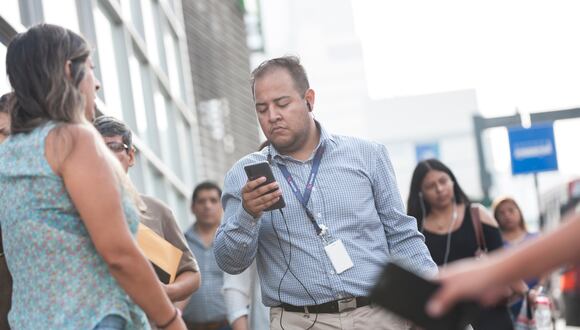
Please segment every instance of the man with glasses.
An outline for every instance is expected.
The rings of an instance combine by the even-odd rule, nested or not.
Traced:
[[[183,252],[174,283],[168,284],[163,284],[165,290],[170,299],[182,310],[193,292],[200,287],[200,274],[196,259],[189,248],[172,212],[164,203],[150,196],[140,195],[146,207],[145,210],[141,210],[141,222]],[[132,143],[132,133],[127,125],[114,117],[102,116],[94,120],[94,126],[102,136],[107,146],[114,154],[126,172],[135,164],[135,149]]]

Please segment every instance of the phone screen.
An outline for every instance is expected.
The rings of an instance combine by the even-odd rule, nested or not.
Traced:
[[[269,163],[265,162],[257,163],[245,166],[244,169],[249,180],[254,180],[260,177],[266,177],[266,181],[259,186],[262,186],[276,181],[274,177]],[[266,209],[264,211],[269,211],[282,208],[286,205],[282,195],[279,200],[274,204]],[[273,191],[267,192],[269,193]]]

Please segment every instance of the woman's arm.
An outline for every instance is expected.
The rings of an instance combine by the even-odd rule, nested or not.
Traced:
[[[122,208],[121,195],[112,162],[107,159],[108,155],[101,139],[91,127],[81,124],[65,126],[60,130],[61,138],[68,136],[70,148],[60,163],[51,164],[62,177],[67,191],[83,222],[97,251],[103,258],[113,276],[128,294],[147,314],[157,324],[165,324],[175,316],[175,310],[157,279],[152,268],[137,246],[128,228]],[[59,138],[53,135],[47,142],[46,151],[49,162],[59,159],[52,152],[58,149]],[[185,329],[182,321],[178,317],[166,329]]]

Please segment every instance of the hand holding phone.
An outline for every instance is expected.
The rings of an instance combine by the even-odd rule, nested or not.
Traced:
[[[244,169],[250,182],[247,183],[242,192],[242,196],[245,209],[255,217],[259,216],[260,213],[264,211],[269,211],[285,207],[285,203],[281,193],[271,170],[270,166],[266,161],[245,166]],[[265,181],[256,185],[254,181],[262,177],[266,178]]]
[[[380,306],[391,311],[421,327],[431,330],[456,330],[463,329],[479,315],[480,309],[479,305],[474,302],[462,302],[456,305],[451,311],[439,318],[433,318],[426,313],[426,305],[430,298],[435,292],[439,288],[440,284],[424,279],[409,271],[393,263],[389,263],[385,268],[379,280],[371,294],[371,300]]]

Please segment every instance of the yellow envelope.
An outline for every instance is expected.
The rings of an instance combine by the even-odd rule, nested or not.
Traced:
[[[139,225],[136,239],[139,246],[144,254],[151,262],[161,282],[166,284],[173,283],[175,279],[183,252],[167,241],[148,227],[140,223]]]

